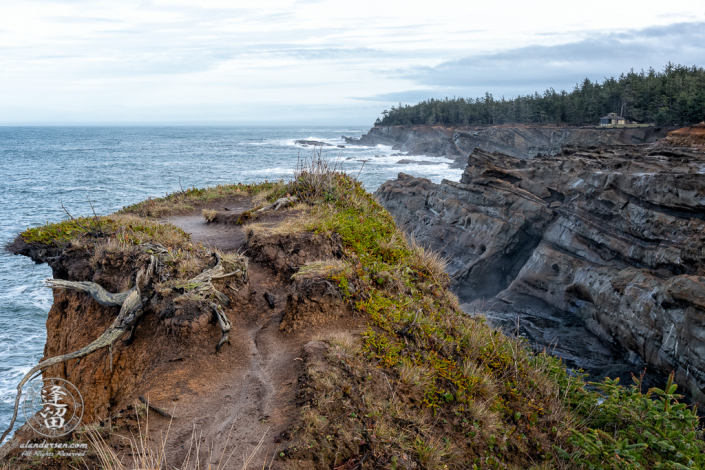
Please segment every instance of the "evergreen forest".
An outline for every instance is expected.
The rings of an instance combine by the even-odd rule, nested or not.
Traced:
[[[490,92],[479,98],[447,98],[443,100],[430,99],[414,105],[402,105],[383,111],[381,119],[377,119],[375,126],[406,125],[489,125],[534,123],[542,124],[597,125],[601,117],[613,112],[634,123],[664,125],[687,125],[705,121],[705,68],[696,66],[685,66],[668,63],[661,72],[651,68],[647,71],[636,72],[632,69],[629,73],[606,79],[601,83],[586,78],[571,91],[556,91],[552,88],[540,93],[507,99],[503,97],[497,99]]]

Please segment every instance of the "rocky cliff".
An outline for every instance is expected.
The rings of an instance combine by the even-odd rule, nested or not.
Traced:
[[[523,148],[508,156],[475,149],[460,182],[444,181],[440,184],[402,174],[381,186],[375,195],[394,216],[398,224],[424,244],[436,248],[450,259],[450,272],[454,279],[455,289],[468,310],[482,309],[497,313],[544,310],[537,316],[550,323],[574,317],[601,339],[604,347],[619,346],[635,364],[640,360],[665,373],[676,370],[676,378],[695,398],[703,399],[705,387],[705,154],[641,146],[565,147],[558,155],[523,159],[516,156]],[[643,130],[640,139],[648,140],[653,130]],[[572,339],[558,338],[559,348]],[[627,129],[613,132],[626,135]],[[542,329],[534,323],[529,329]]]
[[[477,148],[490,152],[498,152],[518,158],[530,158],[539,154],[554,155],[558,153],[566,146],[575,145],[588,146],[649,143],[665,136],[668,131],[675,128],[659,127],[607,128],[528,125],[505,125],[489,127],[455,126],[403,126],[375,127],[358,139],[344,137],[347,145],[391,145],[395,149],[413,155],[442,156],[455,159],[454,168],[464,168],[467,163],[467,156]]]

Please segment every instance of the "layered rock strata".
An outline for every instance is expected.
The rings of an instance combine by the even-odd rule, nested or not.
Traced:
[[[468,126],[385,126],[375,127],[358,139],[343,136],[347,144],[368,146],[387,145],[410,155],[440,156],[455,159],[454,168],[464,168],[467,163],[467,158],[476,148],[490,152],[499,152],[518,158],[530,158],[539,154],[554,155],[560,152],[565,146],[576,145],[584,146],[649,143],[665,136],[667,132],[675,128],[659,127],[606,128],[528,125],[505,125],[492,127]]]
[[[548,308],[581,319],[592,333],[624,349],[635,362],[640,359],[666,374],[675,371],[677,380],[694,398],[703,399],[705,387],[705,154],[642,146],[605,146],[597,148],[566,148],[554,157],[540,156],[529,160],[475,149],[460,182],[443,181],[440,185],[401,173],[396,180],[385,182],[375,195],[395,217],[399,225],[425,245],[432,246],[450,259],[450,270],[460,299],[478,309],[481,303],[500,305],[495,310],[518,310],[528,301],[539,301]]]

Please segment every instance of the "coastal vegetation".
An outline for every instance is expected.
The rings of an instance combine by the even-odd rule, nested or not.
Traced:
[[[697,66],[676,65],[669,63],[660,72],[652,68],[635,73],[633,69],[617,78],[606,78],[601,83],[586,78],[571,91],[557,91],[551,88],[543,92],[508,99],[504,97],[496,98],[489,92],[483,97],[474,98],[430,99],[412,106],[400,104],[382,112],[383,117],[376,122],[375,126],[414,125],[488,125],[537,123],[550,124],[595,125],[599,123],[599,118],[615,112],[628,120],[638,123],[653,123],[659,125],[687,125],[705,120],[705,68]]]
[[[187,233],[151,218],[198,207],[202,203],[240,194],[255,198],[254,208],[295,196],[300,203],[283,211],[294,215],[285,224],[258,224],[255,208],[236,222],[253,227],[249,236],[286,233],[310,233],[341,240],[341,258],[315,261],[297,268],[293,282],[320,282],[334,289],[341,303],[368,322],[363,333],[318,338],[325,347],[324,362],[309,366],[300,380],[300,418],[290,433],[295,438],[277,454],[289,468],[298,468],[302,460],[310,468],[464,469],[509,468],[548,469],[552,468],[667,469],[703,468],[705,447],[695,409],[680,403],[672,378],[664,389],[642,390],[639,380],[625,388],[613,380],[589,387],[580,371],[567,371],[561,361],[546,352],[534,353],[522,338],[507,336],[490,326],[481,315],[471,316],[462,311],[450,288],[444,260],[407,237],[397,228],[391,216],[357,180],[318,158],[300,164],[292,181],[246,185],[227,185],[201,190],[194,189],[127,207],[114,216],[76,219],[26,230],[20,236],[24,243],[62,252],[78,246],[83,250],[123,250],[141,254],[144,262],[169,264],[174,282],[156,288],[173,288],[186,280],[203,282],[202,275],[192,276],[207,267],[211,251],[190,241]],[[247,261],[237,257],[224,271],[247,269]],[[209,269],[208,281],[227,276]],[[228,262],[226,254],[217,254],[218,266]],[[202,214],[209,222],[217,219],[208,209]],[[205,304],[216,309],[210,296]],[[140,277],[134,282],[139,295]]]

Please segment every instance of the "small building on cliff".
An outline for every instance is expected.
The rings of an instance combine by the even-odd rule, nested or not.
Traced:
[[[619,116],[615,113],[610,113],[606,116],[600,118],[600,126],[604,127],[612,125],[624,125],[626,122],[624,118]]]

